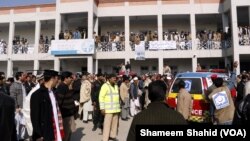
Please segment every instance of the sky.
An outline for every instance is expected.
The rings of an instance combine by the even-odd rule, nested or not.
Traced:
[[[0,7],[7,7],[22,6],[32,5],[41,4],[45,4],[56,3],[56,0],[0,0]]]

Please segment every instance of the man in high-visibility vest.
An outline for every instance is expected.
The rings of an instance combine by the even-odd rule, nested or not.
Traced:
[[[114,141],[119,141],[116,139],[117,133],[118,124],[119,116],[120,111],[121,113],[120,105],[119,100],[120,102],[118,86],[116,84],[116,75],[112,74],[111,74],[107,76],[107,81],[106,83],[102,85],[99,96],[99,100],[101,113],[105,116],[104,118],[103,137],[103,141],[113,140]]]

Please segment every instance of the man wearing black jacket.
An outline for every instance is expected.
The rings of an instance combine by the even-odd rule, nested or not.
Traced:
[[[55,87],[58,82],[58,72],[50,70],[45,70],[44,73],[44,81],[45,81],[38,90],[34,92],[34,93],[31,97],[30,105],[31,115],[31,120],[33,128],[33,132],[32,139],[35,141],[50,141],[54,140],[61,141],[62,139],[62,135],[63,129],[61,116],[60,115],[60,111],[55,98],[52,88]]]
[[[93,122],[94,126],[92,130],[93,131],[95,131],[98,127],[102,129],[104,118],[104,117],[101,113],[99,103],[99,94],[101,87],[102,86],[104,82],[103,79],[104,79],[102,74],[98,73],[100,74],[97,74],[97,80],[93,83],[93,87],[91,93],[92,91],[91,98],[94,108],[93,113]]]
[[[150,83],[148,88],[149,94],[149,98],[152,102],[147,106],[149,107],[136,115],[135,116],[131,124],[129,132],[127,137],[127,141],[135,141],[136,139],[136,125],[186,125],[187,123],[183,116],[179,113],[170,108],[169,107],[164,101],[165,100],[167,88],[164,82],[160,80],[156,80],[156,81]]]

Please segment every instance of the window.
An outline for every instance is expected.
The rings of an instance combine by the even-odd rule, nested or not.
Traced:
[[[172,88],[172,92],[174,93],[178,93],[179,87],[178,89],[178,84],[180,80],[186,81],[190,82],[189,87],[190,85],[190,89],[189,93],[192,94],[202,94],[202,85],[201,78],[177,78],[174,83]]]

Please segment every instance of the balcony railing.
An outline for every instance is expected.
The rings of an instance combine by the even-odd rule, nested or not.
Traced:
[[[117,51],[125,51],[125,42],[98,42],[100,43],[96,43],[96,48],[98,52],[109,52],[114,51],[112,52]]]
[[[39,44],[39,51],[38,49],[39,53],[48,53],[48,52],[50,48],[51,44]]]
[[[7,44],[4,44],[0,42],[0,54],[7,54]]]
[[[12,53],[15,54],[33,54],[34,50],[34,44],[24,45],[19,45],[21,44],[17,45],[13,45],[13,49]]]
[[[249,46],[250,44],[250,39],[249,35],[242,35],[244,36],[239,36],[239,45],[242,46]]]
[[[153,51],[162,50],[191,50],[192,48],[192,41],[190,40],[188,41],[154,41],[152,42],[157,42],[159,43],[161,47],[157,46],[157,45],[153,47],[149,45],[151,41],[146,41],[144,42],[145,50],[155,50]],[[131,42],[130,41],[130,46],[132,51],[135,51],[135,48],[136,44]]]
[[[221,49],[230,48],[232,46],[231,41],[232,40],[227,39],[229,40],[216,41],[210,40],[204,41],[206,40],[201,41],[198,39],[196,39],[196,43],[198,51],[199,50],[212,50]]]

